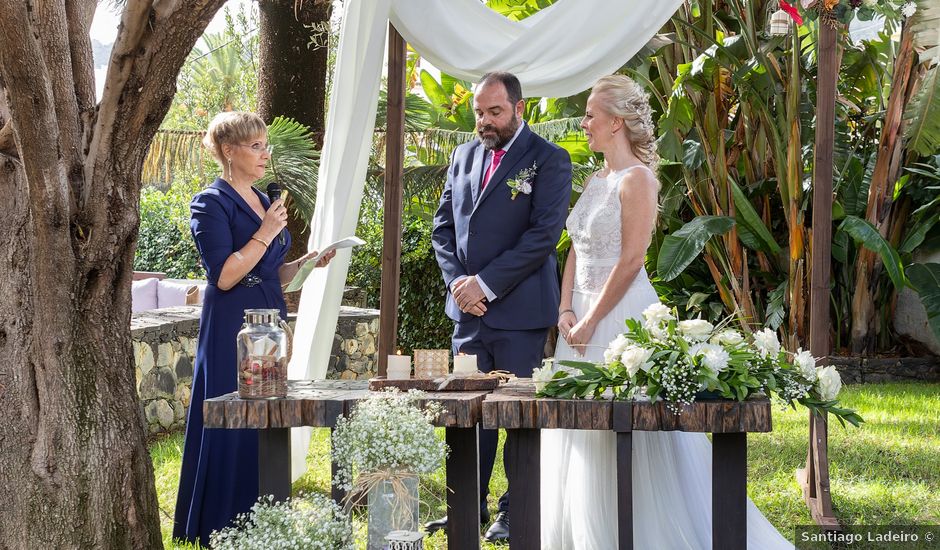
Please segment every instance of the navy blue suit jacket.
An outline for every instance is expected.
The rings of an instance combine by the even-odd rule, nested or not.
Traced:
[[[464,322],[474,319],[472,315],[461,312],[449,290],[452,282],[460,276],[478,275],[498,298],[488,303],[482,322],[491,328],[506,330],[524,330],[551,327],[557,322],[560,291],[555,248],[567,216],[571,190],[571,163],[567,151],[537,136],[525,125],[503,159],[480,196],[485,150],[478,140],[458,146],[453,153],[445,187],[435,216],[432,241],[445,284],[448,288],[446,312],[453,321]],[[513,201],[507,181],[534,164],[538,167],[531,194],[519,194]]]

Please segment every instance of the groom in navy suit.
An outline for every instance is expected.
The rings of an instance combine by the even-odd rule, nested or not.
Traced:
[[[531,377],[533,369],[541,364],[548,328],[557,324],[560,289],[555,248],[567,215],[571,189],[571,164],[568,152],[533,133],[522,120],[525,105],[518,79],[510,73],[496,72],[484,74],[476,88],[473,102],[478,140],[458,146],[453,153],[445,187],[434,219],[433,244],[448,292],[445,312],[455,323],[453,353],[475,354],[480,371],[505,370],[522,377]],[[498,430],[479,430],[482,521],[487,521],[486,498],[496,453]],[[499,498],[499,513],[485,536],[486,540],[508,540],[508,495]],[[430,530],[444,528],[447,519],[428,524]]]

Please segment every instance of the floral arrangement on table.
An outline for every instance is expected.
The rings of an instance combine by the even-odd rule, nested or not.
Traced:
[[[220,531],[214,531],[211,536],[211,547],[217,550],[242,550],[248,548],[262,548],[273,550],[303,549],[308,550],[354,550],[354,541],[350,518],[341,508],[326,496],[315,493],[275,503],[270,495],[259,499],[249,513],[239,515],[233,525]]]
[[[798,4],[799,8],[785,0],[779,0],[780,9],[786,12],[798,25],[802,25],[804,20],[811,21],[817,18],[833,26],[840,24],[848,25],[854,17],[864,21],[871,21],[877,14],[892,19],[910,18],[916,11],[916,4],[911,0],[798,0],[793,4]]]
[[[537,369],[533,376],[540,396],[564,398],[597,398],[609,390],[615,399],[633,399],[644,394],[653,400],[662,399],[672,411],[679,413],[682,404],[690,404],[700,397],[716,397],[742,401],[757,395],[772,395],[794,408],[797,402],[817,413],[833,414],[844,426],[846,421],[857,426],[864,420],[854,411],[839,406],[838,395],[842,384],[840,375],[834,366],[817,367],[815,358],[808,352],[800,349],[793,353],[783,350],[775,332],[766,328],[747,338],[740,332],[699,319],[678,321],[674,311],[661,304],[653,304],[643,312],[643,323],[633,319],[626,320],[627,331],[613,340],[605,351],[603,363],[562,361],[560,370]]]
[[[425,393],[414,390],[404,393],[394,388],[373,395],[357,404],[349,416],[338,419],[332,438],[332,458],[337,467],[332,484],[350,492],[350,497],[355,493],[366,494],[385,482],[390,482],[395,496],[394,523],[402,523],[416,511],[417,497],[409,488],[410,482],[420,475],[432,473],[442,467],[449,451],[447,446],[436,434],[433,422],[444,411],[438,402],[429,401],[420,409],[416,402],[425,398]],[[345,505],[352,505],[349,498]]]

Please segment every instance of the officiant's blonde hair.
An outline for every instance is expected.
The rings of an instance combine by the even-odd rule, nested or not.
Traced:
[[[210,123],[202,142],[204,146],[221,165],[226,163],[222,150],[222,146],[228,144],[243,144],[256,138],[267,136],[267,128],[260,116],[252,112],[229,111],[217,114]]]
[[[613,116],[623,119],[632,151],[644,164],[656,173],[659,165],[660,158],[657,152],[655,131],[649,99],[649,94],[631,78],[620,74],[606,76],[599,79],[592,89],[592,94],[600,100],[602,108]]]

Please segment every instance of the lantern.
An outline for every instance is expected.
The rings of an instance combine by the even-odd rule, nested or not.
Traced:
[[[778,9],[771,15],[769,23],[770,36],[786,36],[790,31],[790,23],[791,19],[788,13],[782,9]]]
[[[389,543],[387,547],[390,550],[423,550],[423,542],[424,534],[419,532],[397,530],[390,532],[387,536],[385,540]]]

